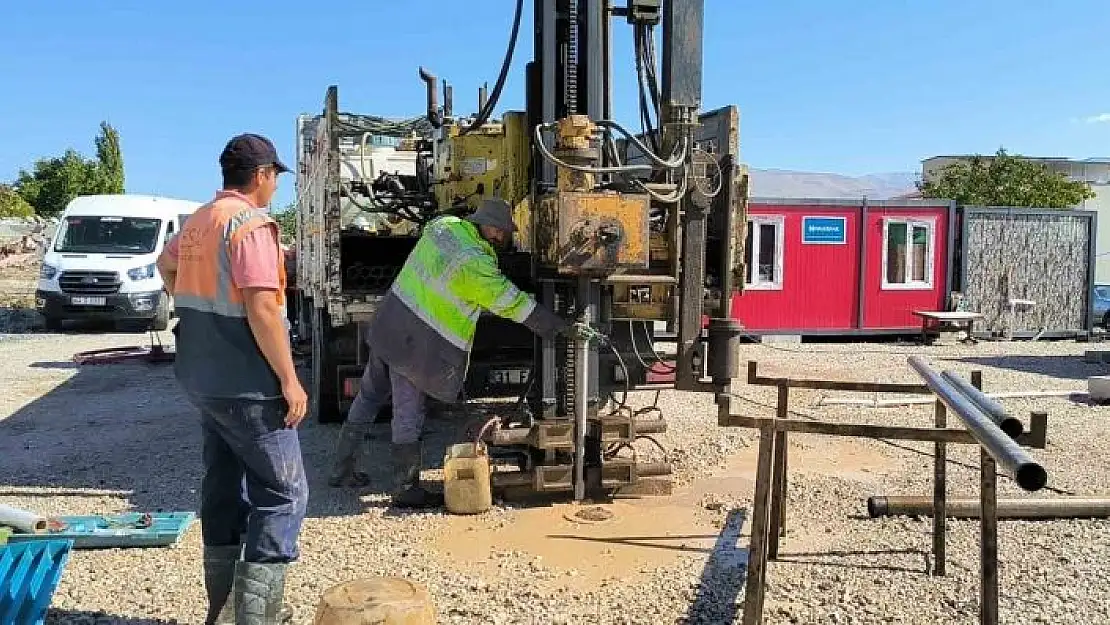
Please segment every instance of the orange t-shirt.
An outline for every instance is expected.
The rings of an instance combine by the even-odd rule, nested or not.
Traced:
[[[250,232],[237,244],[232,245],[230,252],[232,278],[236,287],[242,289],[247,288],[280,289],[280,282],[278,265],[282,252],[273,228],[269,227],[259,227]],[[178,257],[179,240],[176,236],[165,246],[165,252],[176,261]]]

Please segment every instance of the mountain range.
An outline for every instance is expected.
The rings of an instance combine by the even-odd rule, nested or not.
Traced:
[[[912,172],[896,172],[871,174],[860,176],[850,176],[838,174],[774,169],[750,168],[749,197],[786,198],[853,198],[888,199],[916,191],[915,184],[919,174]]]

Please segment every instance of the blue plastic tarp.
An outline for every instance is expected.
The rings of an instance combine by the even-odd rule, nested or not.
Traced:
[[[73,544],[71,540],[44,540],[22,543],[11,543],[0,548],[0,624],[38,625],[42,624],[69,557]]]

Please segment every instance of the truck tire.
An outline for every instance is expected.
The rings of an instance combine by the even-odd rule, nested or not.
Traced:
[[[326,309],[314,307],[312,313],[311,335],[312,339],[310,400],[316,419],[322,423],[334,423],[342,421],[338,399],[336,360],[332,350],[330,321]]]
[[[159,298],[159,303],[156,309],[155,314],[151,321],[151,329],[155,331],[164,331],[169,328],[171,308],[168,296]]]

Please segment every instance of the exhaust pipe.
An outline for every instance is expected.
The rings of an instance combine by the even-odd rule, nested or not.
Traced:
[[[426,115],[429,122],[434,128],[440,128],[443,123],[443,116],[439,109],[436,79],[435,75],[429,72],[424,67],[418,67],[418,74],[421,79],[426,85],[426,104],[427,110]]]
[[[997,516],[1001,519],[1062,519],[1085,518],[1110,518],[1110,498],[1082,497],[1062,497],[1056,498],[1021,499],[997,499]],[[872,496],[867,499],[868,514],[872,518],[887,516],[910,516],[933,517],[933,501],[931,497],[919,496]],[[947,499],[945,506],[946,517],[961,519],[979,519],[981,510],[979,498],[971,499]]]

